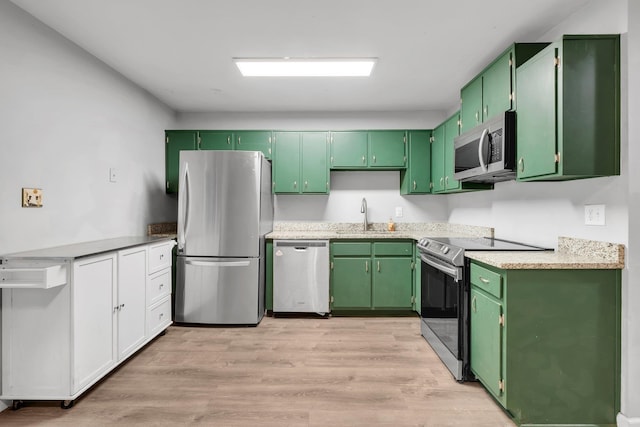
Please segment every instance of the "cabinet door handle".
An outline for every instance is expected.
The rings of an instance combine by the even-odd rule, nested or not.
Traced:
[[[524,159],[525,158],[521,157],[518,162],[519,167],[520,171],[520,172],[524,172]]]
[[[479,121],[479,113],[477,110],[475,113],[475,118],[477,124]]]
[[[472,304],[471,304],[473,313],[474,312],[477,312],[477,298],[475,295],[472,300]]]
[[[162,283],[160,283],[159,287],[159,291],[160,289],[161,291],[164,286],[164,284]]]
[[[445,185],[448,185],[449,178],[447,175],[445,178]]]
[[[415,179],[413,182],[413,190],[416,190],[417,185]]]
[[[365,159],[366,161],[365,157],[366,156],[362,156],[362,163],[365,164]]]
[[[440,180],[440,184],[441,188],[443,186],[444,178],[445,177],[441,177]]]
[[[365,272],[368,272],[369,270],[368,261],[365,261]]]
[[[228,136],[227,139],[227,144],[230,145],[230,136]]]
[[[242,144],[241,143],[241,136],[238,136],[238,145]]]
[[[305,180],[304,184],[304,188],[307,189],[308,187],[308,181]]]
[[[297,181],[294,181],[293,186],[294,189],[297,189]]]
[[[484,118],[486,119],[488,116],[488,105],[485,105],[484,110]]]
[[[380,262],[378,259],[377,264],[377,270],[378,272],[382,271],[380,269]]]
[[[376,163],[376,157],[377,156],[373,155],[373,162]]]

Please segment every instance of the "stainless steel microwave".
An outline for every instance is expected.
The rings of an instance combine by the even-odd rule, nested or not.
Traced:
[[[516,112],[507,110],[504,114],[479,125],[454,139],[454,179],[466,182],[480,182],[491,183],[515,179],[516,173],[516,167],[515,163],[516,157]]]

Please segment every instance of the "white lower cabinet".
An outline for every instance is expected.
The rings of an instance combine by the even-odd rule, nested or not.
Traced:
[[[171,251],[174,241],[164,241],[93,256],[67,261],[68,280],[65,285],[44,289],[2,288],[2,389],[0,400],[51,400],[72,401],[148,342],[171,325]],[[162,259],[162,265],[156,264],[152,273],[149,267],[152,263],[151,254]]]

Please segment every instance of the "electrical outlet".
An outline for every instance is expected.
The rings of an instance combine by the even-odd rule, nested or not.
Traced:
[[[109,171],[109,181],[112,182],[117,182],[118,175],[118,171],[117,168],[110,168]]]
[[[401,207],[396,207],[395,210],[395,216],[399,218],[403,216],[403,208]]]
[[[42,200],[42,190],[35,188],[22,188],[22,207],[43,207]]]
[[[605,225],[605,204],[600,204],[596,205],[584,205],[585,211],[585,225]]]

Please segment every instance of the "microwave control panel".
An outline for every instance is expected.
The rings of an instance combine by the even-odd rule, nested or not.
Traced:
[[[489,155],[489,159],[488,163],[492,163],[497,162],[502,160],[502,136],[503,130],[499,129],[494,131],[490,132],[489,137],[489,144],[490,150]]]

